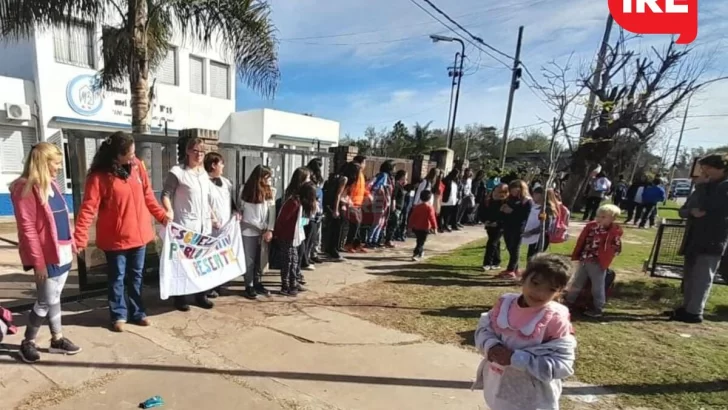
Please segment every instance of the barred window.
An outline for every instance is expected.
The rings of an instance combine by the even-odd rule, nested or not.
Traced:
[[[83,67],[94,68],[94,38],[93,25],[87,23],[75,22],[68,26],[56,26],[53,30],[55,61],[62,63],[75,65]]]

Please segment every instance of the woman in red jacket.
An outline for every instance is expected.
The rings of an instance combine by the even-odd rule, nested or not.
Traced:
[[[98,217],[96,227],[96,246],[105,252],[108,266],[108,299],[113,331],[121,332],[127,321],[143,326],[149,326],[142,299],[143,271],[147,244],[155,238],[151,215],[160,223],[164,224],[174,216],[165,211],[155,198],[148,176],[143,165],[135,156],[135,144],[131,135],[121,132],[117,132],[105,139],[96,154],[89,170],[84,191],[84,198],[76,221],[75,242],[80,250],[88,245],[88,231],[94,217]],[[125,296],[125,280],[128,274],[130,286],[126,289],[130,300],[128,308]]]

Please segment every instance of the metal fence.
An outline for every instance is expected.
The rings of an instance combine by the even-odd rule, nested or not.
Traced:
[[[686,225],[685,220],[677,219],[663,219],[659,226],[648,263],[647,269],[652,277],[658,277],[676,279],[682,279],[684,272],[684,258],[680,253],[680,249],[685,233]],[[728,262],[724,256],[724,263],[721,263],[721,269],[714,279],[714,283],[721,284],[728,284]]]
[[[250,146],[246,145],[219,143],[218,152],[223,156],[226,165],[224,171],[226,177],[230,179],[236,189],[236,199],[246,179],[257,165],[264,164],[273,170],[273,178],[278,197],[282,195],[294,169],[304,166],[313,158],[321,158],[323,163],[323,172],[326,176],[333,159],[333,153]],[[63,134],[67,138],[74,211],[74,216],[78,214],[82,202],[87,171],[96,149],[110,133],[81,130],[64,129]],[[137,156],[145,161],[154,192],[159,197],[167,174],[172,167],[177,164],[177,137],[144,135],[135,137]],[[89,233],[89,245],[78,257],[79,288],[81,292],[92,291],[105,288],[108,284],[105,253],[95,246],[95,223]],[[158,281],[159,252],[162,243],[158,240],[148,245],[145,266],[145,280],[151,284]]]

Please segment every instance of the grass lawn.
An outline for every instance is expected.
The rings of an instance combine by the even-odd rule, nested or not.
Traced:
[[[672,307],[678,299],[679,281],[650,278],[641,273],[643,260],[648,257],[656,230],[640,230],[625,226],[624,251],[615,261],[614,268],[617,273],[617,284],[608,304],[605,317],[598,321],[575,318],[576,334],[579,342],[576,377],[581,382],[603,386],[617,394],[614,403],[602,404],[601,410],[639,406],[654,409],[728,409],[728,287],[719,285],[714,288],[703,325],[690,325],[667,322],[660,316],[661,312]],[[495,279],[494,274],[481,271],[483,242],[475,242],[448,255],[431,259],[419,264],[404,263],[394,272],[373,266],[369,268],[372,274],[380,273],[382,277],[377,280],[352,287],[335,302],[352,306],[352,312],[379,324],[422,335],[438,342],[473,346],[473,330],[481,313],[488,310],[502,293],[519,290],[512,283]],[[574,240],[551,248],[553,253],[570,254]],[[660,217],[670,217],[671,209],[662,209]]]

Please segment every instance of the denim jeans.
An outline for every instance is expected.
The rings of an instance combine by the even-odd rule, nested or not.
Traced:
[[[142,299],[143,274],[146,250],[146,246],[118,251],[107,251],[106,256],[108,267],[108,294],[109,310],[112,322],[123,321],[139,321],[145,318],[146,314]],[[125,289],[129,300],[127,304]]]

